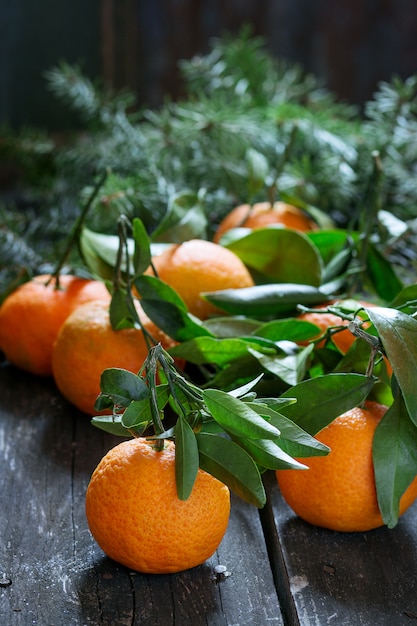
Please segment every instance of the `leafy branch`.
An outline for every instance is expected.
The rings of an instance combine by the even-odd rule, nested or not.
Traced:
[[[62,64],[47,73],[48,86],[59,102],[80,114],[83,132],[58,145],[53,138],[32,130],[4,133],[0,145],[1,160],[19,174],[18,187],[34,201],[30,215],[12,206],[4,208],[4,223],[17,242],[20,238],[33,253],[17,259],[16,273],[21,269],[29,274],[38,268],[37,255],[45,253],[45,236],[59,248],[82,197],[91,194],[91,180],[101,171],[112,170],[89,212],[87,226],[94,231],[115,235],[117,218],[124,213],[132,220],[139,216],[150,233],[161,223],[175,198],[190,194],[199,199],[206,222],[201,235],[210,239],[221,218],[237,203],[265,199],[276,187],[281,198],[311,211],[319,210],[338,227],[345,228],[353,214],[358,218],[367,207],[366,191],[372,175],[372,154],[379,151],[383,173],[380,208],[371,243],[380,255],[399,264],[402,271],[412,270],[417,229],[413,219],[417,197],[414,167],[416,155],[416,77],[381,84],[373,99],[367,104],[364,118],[352,107],[340,104],[317,80],[299,67],[269,57],[261,40],[244,31],[239,36],[215,39],[208,55],[180,63],[187,94],[182,102],[168,102],[158,111],[133,112],[132,94],[110,94],[84,76],[79,67]],[[405,235],[396,240],[385,226],[387,213],[395,215]],[[0,240],[0,258],[6,258],[8,240]],[[254,188],[253,154],[262,167],[257,169]],[[402,245],[405,236],[409,245]]]
[[[199,466],[221,480],[246,501],[261,507],[266,502],[261,473],[267,470],[289,468],[302,470],[306,468],[299,459],[306,456],[327,454],[328,448],[314,438],[314,434],[336,417],[344,406],[350,408],[365,398],[374,384],[372,377],[355,374],[340,374],[311,380],[308,395],[311,401],[315,395],[320,409],[318,417],[304,429],[306,413],[303,401],[299,403],[297,384],[291,384],[282,396],[257,396],[256,387],[263,377],[263,373],[228,391],[208,386],[202,388],[189,380],[176,368],[173,358],[158,342],[150,346],[148,355],[137,374],[121,369],[104,370],[101,379],[101,392],[96,401],[96,411],[111,410],[111,415],[97,416],[91,421],[94,425],[117,435],[146,436],[154,440],[156,449],[161,449],[166,437],[176,442],[176,476],[178,496],[184,500],[190,495]],[[169,319],[171,335],[192,341],[217,341],[212,333],[190,317],[183,302],[173,290],[157,278],[143,275],[150,258],[150,242],[141,221],[134,221],[132,228],[134,253],[127,244],[124,220],[119,236],[120,240],[111,309],[112,324],[116,329],[141,323],[132,301],[131,286],[135,286],[140,294],[143,309],[152,313],[157,309],[162,318]],[[280,346],[255,335],[251,342],[241,337],[243,349],[258,355],[261,363]],[[323,384],[327,390],[327,405],[323,407]],[[311,347],[303,349],[306,355],[311,351]],[[129,268],[133,268],[133,277],[129,276]],[[123,262],[124,272],[118,271]]]
[[[133,292],[139,293],[142,310],[178,344],[167,353],[147,333],[149,357],[137,374],[116,370],[105,370],[96,410],[111,409],[113,415],[94,418],[93,424],[120,435],[150,436],[158,447],[166,437],[176,441],[178,494],[184,498],[190,493],[198,467],[215,474],[245,499],[263,506],[262,472],[319,452],[314,435],[343,411],[361,403],[369,395],[391,406],[375,435],[374,462],[380,508],[391,527],[398,518],[398,502],[410,477],[416,473],[417,410],[414,389],[417,371],[415,262],[417,184],[415,178],[417,119],[417,77],[382,84],[361,117],[353,108],[341,104],[301,68],[271,59],[260,41],[243,32],[240,37],[216,40],[208,55],[181,63],[187,94],[182,102],[168,102],[158,111],[141,111],[132,116],[132,98],[109,94],[83,76],[78,68],[64,65],[48,73],[49,86],[61,102],[79,113],[85,132],[61,146],[43,135],[8,133],[0,144],[0,155],[22,174],[27,201],[1,207],[0,276],[2,293],[44,266],[45,255],[53,268],[74,218],[88,202],[88,215],[76,235],[81,249],[67,260],[114,284],[110,317],[114,328],[142,327]],[[193,237],[210,239],[219,221],[235,204],[275,198],[275,194],[315,216],[321,229],[305,234],[275,227],[256,232],[229,232],[221,242],[243,260],[256,280],[253,288],[203,294],[225,314],[203,322],[190,315],[180,296],[157,277],[144,274],[158,248]],[[319,305],[342,318],[358,338],[344,355],[330,339],[347,326],[328,329],[318,340],[319,327],[297,318],[301,307],[312,311]],[[345,298],[365,297],[380,306],[357,309],[357,301],[350,308]],[[175,368],[172,357],[188,360],[187,376]],[[92,182],[102,171],[111,171],[101,187],[95,190]],[[200,384],[190,381],[195,366]],[[394,373],[389,377],[386,360]]]
[[[91,423],[104,430],[119,435],[147,436],[154,441],[157,448],[163,446],[163,438],[172,439],[176,444],[176,475],[178,496],[182,499],[188,499],[199,467],[209,472],[227,485],[244,500],[259,507],[265,505],[265,495],[261,475],[267,469],[307,469],[294,455],[301,457],[327,454],[330,450],[295,422],[306,416],[303,402],[298,411],[294,404],[298,391],[294,387],[295,398],[289,395],[278,398],[258,398],[253,390],[258,378],[229,392],[213,389],[202,390],[186,380],[176,369],[170,357],[158,343],[150,351],[138,375],[125,370],[109,369],[102,372],[101,391],[96,404],[97,411],[112,406],[112,416],[95,416]],[[374,381],[364,376],[340,374],[338,385],[335,379],[310,381],[310,400],[316,392],[321,417],[315,417],[314,428],[310,422],[309,428],[318,431],[338,415],[343,405],[350,409],[365,397]],[[163,430],[164,411],[168,405],[175,415],[174,424]],[[323,390],[323,382],[329,392],[326,407],[317,396]],[[156,384],[155,368],[157,363],[161,382]]]

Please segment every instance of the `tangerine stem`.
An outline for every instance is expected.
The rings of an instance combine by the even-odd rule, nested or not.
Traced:
[[[127,271],[127,275],[129,276],[129,257],[127,245],[126,223],[125,216],[120,216],[118,220],[118,229],[119,243],[117,255],[116,260],[113,284],[114,289],[122,285],[122,274],[121,267],[123,259],[123,255],[125,255]]]
[[[150,390],[150,406],[155,434],[159,435],[164,432],[164,428],[161,417],[156,391],[156,387],[157,383],[156,379],[157,373],[157,364],[160,357],[161,344],[156,344],[149,352],[146,362],[146,376]],[[158,439],[156,445],[156,449],[162,450],[164,446],[164,439]]]
[[[152,346],[158,343],[142,323],[140,316],[134,304],[134,299],[132,295],[131,283],[130,262],[128,246],[128,238],[127,227],[131,228],[131,224],[125,215],[120,215],[118,222],[118,231],[119,243],[115,266],[113,282],[113,294],[119,289],[127,292],[125,294],[129,312],[133,321],[133,325],[138,325],[142,332],[149,352]],[[123,256],[126,261],[126,281],[123,280],[122,269]]]
[[[74,244],[78,242],[81,231],[86,217],[90,208],[100,189],[103,185],[108,175],[108,170],[106,170],[99,179],[92,191],[92,192],[82,208],[78,217],[75,221],[63,253],[54,270],[46,284],[47,286],[54,277],[55,279],[55,289],[60,289],[60,273],[69,255]]]

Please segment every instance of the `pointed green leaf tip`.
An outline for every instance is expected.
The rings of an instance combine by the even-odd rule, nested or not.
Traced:
[[[214,389],[209,389],[203,392],[203,398],[209,411],[217,422],[223,427],[225,431],[233,435],[245,437],[249,439],[275,439],[280,436],[280,432],[276,427],[272,426],[245,403],[223,391]]]

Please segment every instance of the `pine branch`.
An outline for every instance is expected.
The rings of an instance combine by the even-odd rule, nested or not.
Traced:
[[[0,142],[0,151],[27,173],[25,183],[32,197],[43,199],[36,207],[37,217],[44,222],[46,235],[53,243],[64,232],[97,173],[109,169],[112,173],[92,209],[88,226],[103,232],[115,232],[118,216],[141,217],[150,231],[162,220],[172,195],[188,189],[197,194],[204,191],[204,205],[211,233],[219,220],[237,203],[266,199],[271,185],[299,205],[313,205],[328,213],[342,227],[363,210],[375,149],[380,153],[384,172],[381,207],[405,221],[414,219],[417,194],[415,163],[417,159],[417,77],[382,84],[365,111],[364,120],[353,107],[341,103],[312,76],[307,74],[297,65],[274,59],[268,54],[263,41],[244,30],[238,38],[226,37],[215,41],[208,55],[180,63],[188,93],[182,102],[167,101],[158,111],[132,111],[133,96],[126,94],[109,94],[84,76],[79,68],[64,64],[48,73],[50,89],[60,101],[78,114],[86,132],[71,138],[66,144],[58,146],[26,131],[19,136],[6,135],[7,141]],[[254,193],[250,182],[251,165],[247,155],[254,150],[266,164],[265,179]],[[31,243],[30,229],[22,229],[22,224],[14,223],[10,230]],[[56,211],[60,222],[51,218]]]

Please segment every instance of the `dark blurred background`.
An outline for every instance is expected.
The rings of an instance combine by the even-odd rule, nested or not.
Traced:
[[[60,0],[0,0],[0,121],[15,128],[28,125],[51,129],[64,128],[71,124],[65,112],[47,89],[44,73],[62,61],[80,65],[86,75],[118,90],[126,87],[136,95],[139,104],[155,107],[162,102],[166,93],[179,98],[182,92],[177,67],[177,60],[208,52],[212,38],[225,34],[238,33],[243,25],[250,25],[254,35],[264,37],[268,50],[276,57],[297,62],[320,78],[340,99],[361,105],[372,96],[380,80],[389,80],[395,74],[405,78],[417,72],[417,0],[252,0]]]

